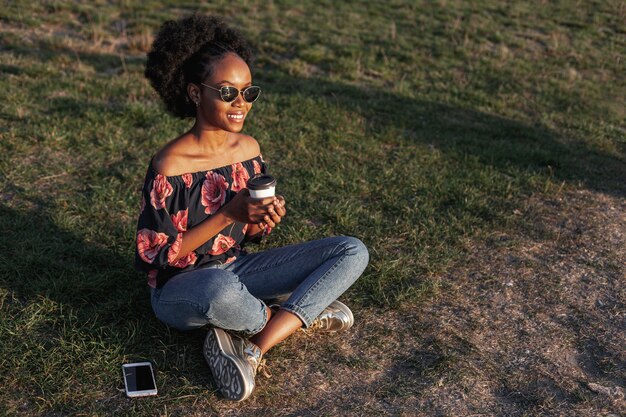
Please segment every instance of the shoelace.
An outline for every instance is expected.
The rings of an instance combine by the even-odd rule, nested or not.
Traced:
[[[256,364],[255,370],[255,374],[262,374],[266,378],[271,378],[271,374],[268,369],[265,359],[260,354],[260,350],[258,350],[258,347],[252,349],[250,345],[244,349],[244,354],[248,355],[249,359],[248,360],[252,365]],[[259,352],[257,357],[257,351]]]
[[[257,367],[257,373],[261,373],[264,377],[269,379],[273,375],[269,372],[269,368],[266,363],[266,359],[261,359]]]
[[[321,319],[317,318],[316,319],[312,321],[311,325],[307,328],[303,327],[300,328],[301,331],[308,335],[323,327],[323,323]]]

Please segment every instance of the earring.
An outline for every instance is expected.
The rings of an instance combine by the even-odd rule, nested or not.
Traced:
[[[196,108],[197,107],[199,107],[200,103],[199,101],[195,101]]]

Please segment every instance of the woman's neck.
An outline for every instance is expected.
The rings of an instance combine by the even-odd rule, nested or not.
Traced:
[[[210,126],[202,126],[197,120],[196,122],[189,132],[193,137],[194,140],[201,149],[207,152],[215,154],[218,153],[225,148],[226,144],[230,137],[230,132]]]

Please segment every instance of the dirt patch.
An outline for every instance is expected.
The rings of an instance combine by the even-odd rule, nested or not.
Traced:
[[[529,219],[527,231],[517,236],[495,235],[476,248],[471,257],[443,280],[453,290],[425,308],[426,325],[445,345],[457,352],[461,361],[445,373],[458,379],[440,389],[430,389],[429,397],[433,403],[429,414],[472,415],[607,415],[626,411],[624,399],[626,368],[624,321],[626,242],[626,204],[620,199],[586,191],[548,200],[536,198],[530,200],[522,215]],[[467,397],[464,403],[451,407],[445,396],[460,391]]]
[[[316,416],[357,415],[431,416],[529,416],[540,415],[611,416],[625,413],[626,364],[624,322],[626,239],[626,203],[621,199],[587,191],[579,191],[551,199],[531,198],[520,214],[528,220],[528,227],[516,234],[497,233],[476,244],[468,258],[439,280],[444,289],[438,297],[418,306],[407,305],[398,311],[381,313],[375,309],[355,312],[359,325],[348,335],[300,334],[290,339],[267,356],[273,375],[272,379],[259,378],[257,390],[251,399],[241,404],[214,404],[213,412],[223,416],[264,415]]]

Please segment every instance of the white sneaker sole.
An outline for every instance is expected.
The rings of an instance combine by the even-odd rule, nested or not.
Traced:
[[[211,328],[206,337],[204,345],[204,356],[213,376],[214,380],[223,396],[227,399],[233,401],[241,401],[250,396],[254,388],[254,379],[248,376],[246,370],[247,364],[240,358],[236,354],[230,335],[223,330],[218,328]]]

